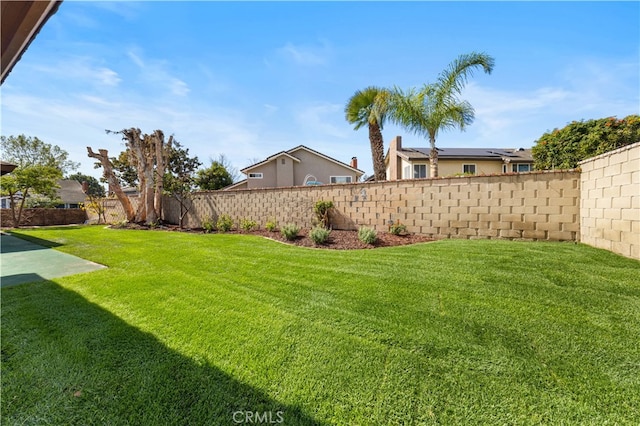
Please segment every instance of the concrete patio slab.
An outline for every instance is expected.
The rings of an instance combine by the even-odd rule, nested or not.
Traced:
[[[71,255],[3,233],[0,237],[0,287],[6,287],[24,283],[44,280],[93,271],[106,268],[105,266]]]

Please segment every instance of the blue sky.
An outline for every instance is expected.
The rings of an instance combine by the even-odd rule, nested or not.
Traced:
[[[360,169],[372,174],[371,155],[366,128],[356,131],[344,119],[344,105],[355,91],[371,85],[408,88],[435,81],[439,73],[460,54],[475,51],[488,53],[496,59],[493,74],[476,73],[462,94],[476,109],[476,120],[464,133],[457,130],[439,134],[439,147],[529,147],[546,131],[578,120],[640,113],[640,3],[634,2],[101,2],[65,1],[37,37],[1,87],[2,135],[26,134],[65,148],[81,165],[80,172],[100,177],[86,153],[86,146],[108,149],[113,156],[123,149],[121,138],[104,132],[137,126],[149,134],[156,128],[173,135],[204,163],[222,153],[239,169],[275,153],[303,144],[345,162],[357,155]],[[427,147],[426,140],[389,124],[384,128],[385,148],[394,135],[403,135],[403,146]]]

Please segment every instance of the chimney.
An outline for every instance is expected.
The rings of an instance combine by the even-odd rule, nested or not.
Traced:
[[[397,136],[393,139],[392,139],[389,145],[389,176],[387,176],[388,180],[396,180],[401,179],[401,167],[399,167],[400,159],[397,152],[402,150],[402,140],[401,136]]]
[[[82,184],[82,189],[83,193],[87,194],[88,192],[89,187],[87,181],[83,181]]]
[[[357,169],[358,167],[358,161],[356,156],[352,157],[350,164],[351,167]]]

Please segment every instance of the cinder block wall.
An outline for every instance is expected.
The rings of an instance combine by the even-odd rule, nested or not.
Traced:
[[[228,214],[237,222],[243,218],[255,220],[262,228],[269,218],[277,219],[278,224],[295,223],[303,227],[309,227],[313,218],[313,206],[317,200],[332,200],[335,208],[330,221],[334,229],[356,229],[361,226],[373,227],[380,232],[388,230],[389,223],[399,221],[407,226],[409,231],[439,238],[497,238],[566,241],[579,239],[580,177],[577,171],[559,171],[493,176],[481,176],[395,181],[387,182],[229,191],[198,192],[183,223],[187,227],[200,227],[202,218],[209,217],[215,219],[222,214]],[[165,220],[176,224],[179,219],[179,204],[168,197],[165,201]]]
[[[579,163],[582,170],[581,179],[582,192],[581,199],[580,227],[581,241],[592,246],[606,249],[631,258],[640,259],[640,142],[592,158]]]
[[[32,208],[34,209],[24,209],[22,215],[20,226],[49,226],[56,225],[83,224],[87,218],[87,216],[84,210],[78,209]],[[11,209],[0,209],[0,223],[4,226],[13,226],[13,222]]]

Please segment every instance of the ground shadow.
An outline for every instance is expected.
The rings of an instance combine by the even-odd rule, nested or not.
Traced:
[[[26,251],[39,250],[57,247],[63,245],[55,242],[21,234],[8,234],[2,233],[0,240],[0,251],[2,254],[7,253],[12,253]]]
[[[254,423],[265,423],[292,425],[322,425],[298,407],[284,404],[270,397],[264,392],[238,380],[206,361],[198,362],[167,347],[153,335],[135,328],[101,307],[51,281],[2,289],[2,373],[1,416],[2,424],[26,424],[35,423],[85,425],[95,424],[196,425],[228,425]],[[252,414],[251,421],[247,421],[246,412],[260,413],[260,418]]]
[[[25,273],[23,274],[18,274],[6,276],[2,276],[0,279],[0,288],[11,287],[20,284],[34,282],[43,281],[46,279],[38,274],[34,273]]]

